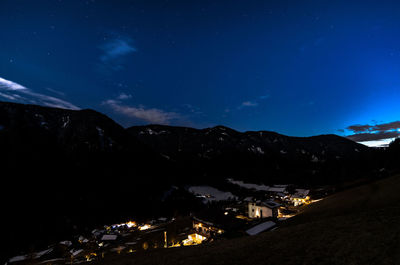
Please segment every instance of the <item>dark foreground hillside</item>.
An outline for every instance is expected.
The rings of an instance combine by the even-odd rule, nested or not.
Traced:
[[[173,249],[162,249],[141,254],[133,254],[129,256],[119,256],[109,257],[98,264],[126,265],[133,264],[271,264],[367,264],[400,264],[400,196],[400,176],[395,176],[339,193],[311,206],[302,214],[293,218],[285,225],[274,231],[265,233],[258,236],[241,238],[216,242],[212,244],[199,246]]]

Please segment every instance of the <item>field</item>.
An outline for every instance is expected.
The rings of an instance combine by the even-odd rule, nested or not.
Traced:
[[[313,204],[301,214],[289,220],[277,230],[258,235],[258,236],[219,241],[208,244],[191,247],[168,249],[160,249],[128,255],[121,255],[109,256],[97,263],[102,264],[128,265],[133,264],[227,264],[297,264],[400,264],[400,176],[395,176],[335,194],[322,201]]]

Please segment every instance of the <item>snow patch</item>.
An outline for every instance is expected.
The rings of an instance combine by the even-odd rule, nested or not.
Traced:
[[[53,248],[51,248],[46,250],[45,250],[35,253],[35,258],[39,258],[46,254],[47,254],[53,251]]]
[[[262,191],[278,193],[285,193],[286,191],[287,185],[280,185],[268,186],[261,184],[244,183],[243,181],[235,180],[228,178],[227,181],[231,183],[247,189],[253,189],[258,191]]]
[[[20,256],[16,256],[14,257],[9,259],[8,262],[11,263],[16,262],[23,261],[29,258],[28,257],[27,255],[22,255]]]
[[[98,131],[98,134],[101,138],[104,137],[104,130],[101,128],[96,126],[96,130]]]
[[[150,128],[145,129],[147,130],[141,131],[138,133],[141,134],[156,135],[161,134],[166,132],[167,131],[163,131],[159,133],[155,131]]]
[[[248,147],[248,150],[254,152],[252,153],[260,154],[264,154],[264,152],[262,148],[260,147],[256,147],[252,145],[249,149]]]
[[[170,157],[168,155],[162,154],[160,155],[169,160],[170,160]]]
[[[66,117],[62,117],[62,121],[63,123],[62,127],[65,128],[69,125],[70,121],[70,117],[68,116],[64,116]]]
[[[72,244],[72,242],[70,241],[63,241],[59,242],[59,244],[67,246],[71,246]]]
[[[199,197],[203,198],[206,204],[207,203],[213,201],[225,201],[231,199],[237,199],[237,197],[230,192],[225,192],[209,186],[192,186],[188,188],[188,191],[194,194]]]
[[[252,189],[260,191],[269,191],[270,187],[265,185],[260,184],[262,185],[247,183],[245,183],[242,181],[230,179],[227,179],[227,181],[231,183],[242,187],[248,189]]]

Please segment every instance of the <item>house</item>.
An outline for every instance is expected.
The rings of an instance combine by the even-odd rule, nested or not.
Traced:
[[[117,239],[117,235],[110,234],[106,234],[102,236],[101,241],[113,241]]]
[[[298,206],[309,203],[310,198],[308,195],[310,191],[311,190],[303,189],[296,189],[296,193],[292,195],[290,199],[294,206]]]
[[[273,201],[259,202],[260,201],[256,202],[249,202],[248,205],[248,214],[249,218],[264,218],[271,217],[276,218],[278,215],[278,209],[281,205]]]
[[[182,241],[182,244],[185,246],[196,245],[200,244],[207,239],[207,238],[196,233],[188,235],[188,238]]]
[[[268,190],[269,192],[274,193],[286,193],[286,187],[279,187],[273,186],[275,187],[270,187]]]
[[[199,219],[200,218],[193,217],[193,228],[196,233],[200,235],[204,236],[208,238],[213,237],[224,232],[220,227],[210,222]]]
[[[188,238],[182,241],[182,243],[184,246],[201,244],[204,241],[224,232],[224,231],[211,222],[202,220],[198,218],[194,217],[193,218],[193,233],[188,235]]]

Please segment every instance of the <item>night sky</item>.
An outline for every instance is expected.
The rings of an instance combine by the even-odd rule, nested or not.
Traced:
[[[218,125],[224,125],[240,131],[255,130],[270,130],[293,136],[306,136],[331,133],[347,136],[356,141],[391,139],[400,133],[400,87],[400,2],[370,1],[206,1],[72,1],[0,0],[0,100],[76,109],[91,108],[106,114],[124,126],[155,123],[203,128]]]

